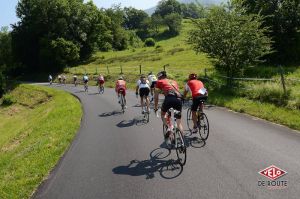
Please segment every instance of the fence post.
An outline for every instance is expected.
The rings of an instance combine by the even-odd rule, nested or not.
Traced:
[[[109,68],[107,64],[106,68],[107,66],[107,73],[110,74]]]
[[[121,73],[119,74],[123,74],[123,72],[122,65],[120,65],[120,66]]]
[[[96,74],[98,74],[98,67],[96,65]]]
[[[284,77],[284,73],[283,69],[281,65],[279,65],[279,69],[281,77],[281,81],[283,88],[285,97],[287,95],[285,81]]]
[[[205,77],[206,79],[207,77],[207,68],[204,69]]]
[[[142,73],[142,65],[139,66],[140,72],[140,76]]]

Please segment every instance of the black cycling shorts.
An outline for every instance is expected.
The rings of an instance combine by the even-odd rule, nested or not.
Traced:
[[[140,87],[139,92],[140,97],[145,97],[143,96],[148,97],[149,96],[150,90],[149,88],[141,88]]]
[[[84,83],[87,84],[88,82],[88,80],[84,80]]]
[[[152,90],[154,88],[155,88],[157,81],[153,81],[151,85]]]
[[[181,119],[182,104],[181,99],[176,97],[176,96],[175,96],[170,95],[166,96],[161,108],[161,111],[166,112],[171,108],[176,109],[174,110],[180,111],[180,114],[176,114],[175,117],[177,119]]]
[[[206,101],[207,97],[208,96],[197,96],[199,97],[194,97],[193,99],[193,103],[191,107],[192,112],[193,111],[197,111],[197,110],[199,106],[202,102]]]

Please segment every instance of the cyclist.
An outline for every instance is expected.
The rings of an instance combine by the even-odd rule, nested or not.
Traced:
[[[179,114],[174,115],[177,120],[176,120],[178,128],[181,132],[183,136],[183,127],[181,121],[181,117],[182,105],[181,96],[177,82],[173,80],[167,79],[167,76],[166,71],[162,71],[157,74],[158,81],[157,81],[155,89],[154,104],[154,111],[157,112],[158,108],[159,92],[162,91],[165,97],[164,101],[161,108],[161,117],[164,125],[168,126],[167,123],[165,116],[167,111],[171,108],[175,109],[175,110],[179,111]],[[173,132],[169,129],[168,128],[165,139],[169,144],[170,140],[170,136],[171,136]]]
[[[116,94],[117,94],[118,99],[118,103],[120,103],[120,95],[119,95],[121,92],[121,90],[124,97],[125,102],[125,106],[126,104],[126,82],[122,76],[120,76],[116,82],[115,89]],[[126,106],[124,107],[126,108]]]
[[[203,99],[203,96],[207,96],[208,95],[207,91],[204,87],[204,84],[199,80],[197,80],[197,74],[192,73],[189,75],[189,79],[186,85],[185,84],[184,99],[188,93],[189,92],[191,93],[192,97],[193,103],[191,107],[192,113],[192,119],[194,124],[193,128],[192,133],[196,133],[198,132],[197,123],[197,119],[196,112],[201,102],[201,99]],[[203,109],[203,107],[200,108]]]
[[[61,75],[58,75],[59,84],[61,84],[62,83],[62,79]]]
[[[74,85],[77,86],[77,81],[78,77],[75,75],[74,74],[73,79]]]
[[[151,101],[153,101],[153,99],[154,89],[157,81],[157,77],[151,72],[148,74],[148,78],[151,88],[151,97],[152,95]]]
[[[52,75],[49,74],[48,79],[51,86],[52,84],[52,79],[53,81],[52,76]]]
[[[87,87],[88,85],[89,77],[85,74],[83,77],[84,86]]]
[[[66,84],[66,76],[64,75],[62,75],[62,78],[63,84]]]
[[[145,75],[141,75],[140,79],[137,81],[136,92],[136,94],[137,98],[139,93],[141,100],[142,115],[143,113],[144,115],[144,98],[145,98],[148,114],[150,111],[150,106],[149,96],[148,98],[150,91],[150,85],[148,80],[147,80]]]
[[[104,87],[105,80],[103,75],[101,74],[100,73],[97,79],[99,88],[100,90],[103,86]]]

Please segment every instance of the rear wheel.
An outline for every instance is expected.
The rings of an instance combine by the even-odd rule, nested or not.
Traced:
[[[180,129],[176,129],[175,138],[175,146],[177,157],[179,162],[183,167],[186,163],[187,154],[186,151],[186,147],[183,136],[182,135],[180,131],[178,130]]]
[[[192,112],[190,108],[187,110],[187,125],[190,131],[192,131],[193,127],[194,123],[193,125],[192,114]]]
[[[122,106],[122,111],[124,114],[125,110],[125,101],[124,96],[121,92],[120,96],[121,94],[120,98],[121,108]]]
[[[199,112],[198,115],[198,119],[197,117],[198,125],[197,123],[199,130],[199,134],[202,140],[207,140],[209,135],[209,124],[206,114],[202,112]]]

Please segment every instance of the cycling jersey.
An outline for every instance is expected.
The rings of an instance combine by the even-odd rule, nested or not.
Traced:
[[[201,89],[205,88],[204,87],[203,83],[201,81],[197,80],[192,80],[188,81],[185,87],[185,90],[189,92],[191,92],[193,98],[195,98],[195,97],[203,95]]]
[[[118,94],[120,91],[121,89],[124,96],[126,95],[126,82],[123,80],[117,80],[116,83],[115,90]]]
[[[156,88],[157,88],[163,91],[163,92],[165,96],[172,95],[180,95],[179,91],[179,87],[176,81],[167,79],[161,79],[156,82]]]
[[[49,76],[49,80],[52,80],[52,76],[50,74]]]
[[[144,83],[140,80],[137,81],[137,87],[138,85],[139,89],[144,88],[149,88],[150,90],[150,85],[148,80],[146,80],[146,84],[144,81]]]
[[[148,78],[150,85],[152,85],[152,83],[157,81],[157,79],[155,75],[149,75]]]
[[[88,76],[83,76],[83,80],[86,81],[90,80],[89,79]]]

